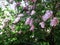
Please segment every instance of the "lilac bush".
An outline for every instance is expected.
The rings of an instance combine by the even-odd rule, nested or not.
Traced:
[[[59,22],[59,17],[58,17],[60,13],[59,6],[60,2],[59,4],[59,0],[48,0],[50,1],[44,0],[0,0],[0,34],[1,38],[0,36],[1,42],[0,40],[0,45],[58,45],[59,43],[58,44],[56,37],[57,39],[56,34],[57,33],[53,31],[59,30],[60,25],[59,27],[60,23]]]

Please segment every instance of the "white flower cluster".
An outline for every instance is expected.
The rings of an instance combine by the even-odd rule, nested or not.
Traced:
[[[10,14],[9,10],[17,11],[16,4],[16,2],[14,0],[12,4],[10,3],[6,0],[0,0],[0,7],[2,12],[3,10],[3,14],[2,17],[0,15],[0,20],[2,21],[0,21],[2,25],[0,25],[0,29],[4,29],[2,28],[6,27],[6,25],[11,19],[11,12]],[[3,16],[5,18],[2,18]],[[10,1],[11,3],[11,0]]]

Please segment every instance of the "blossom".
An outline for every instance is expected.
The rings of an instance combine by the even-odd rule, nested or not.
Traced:
[[[15,0],[9,0],[10,3],[14,1]]]
[[[35,9],[36,7],[35,3],[33,6],[32,4],[32,9]]]
[[[2,23],[6,23],[10,21],[10,18],[5,18],[2,22]]]
[[[14,1],[13,3],[8,6],[7,7],[11,10],[16,10],[16,2]]]
[[[10,20],[10,18],[5,18],[2,22],[1,24],[3,25],[0,25],[0,29],[2,29],[7,26],[7,25]]]
[[[18,2],[17,1],[16,6],[20,6],[20,4],[22,3]]]
[[[29,6],[28,10],[32,10],[35,9],[35,5],[29,5]]]
[[[30,21],[29,25],[32,26],[33,24],[33,19],[30,19]]]
[[[23,17],[25,15],[21,13],[22,14],[18,14],[18,17]]]
[[[22,8],[23,6],[23,10],[27,11],[28,10],[29,2],[26,0],[25,1],[23,0],[22,1],[20,5]]]
[[[28,0],[23,0],[26,2],[28,2]]]
[[[29,17],[28,17],[25,22],[26,25],[32,26],[33,24],[33,19]]]
[[[26,3],[22,0],[21,5],[22,7],[26,7],[25,4]]]
[[[30,19],[32,18],[28,17],[25,22],[25,25],[28,25],[30,23]]]
[[[33,31],[34,29],[34,25],[32,25],[30,29],[30,31]]]
[[[29,6],[29,2],[27,0],[25,3],[26,6]]]
[[[13,24],[15,24],[19,22],[20,21],[20,17],[17,17],[13,22]]]
[[[38,0],[31,0],[32,2],[36,2]]]
[[[42,27],[40,28],[45,28],[45,23],[44,22],[40,22],[39,25]]]
[[[22,1],[20,6],[25,7],[29,5],[29,3],[22,0]]]
[[[2,8],[2,11],[6,9],[6,5],[8,5],[8,2],[5,0],[0,0],[0,8]]]
[[[30,14],[30,11],[26,11],[27,14]]]
[[[45,15],[42,16],[42,20],[45,21],[49,19],[51,16],[52,18],[53,12],[49,10],[47,10],[45,14]]]
[[[31,13],[31,15],[34,15],[36,13],[35,10],[32,10]]]
[[[1,4],[5,6],[6,5],[9,3],[5,0],[0,0],[0,6]]]
[[[50,25],[52,26],[56,26],[59,22],[59,20],[55,17],[51,20]]]

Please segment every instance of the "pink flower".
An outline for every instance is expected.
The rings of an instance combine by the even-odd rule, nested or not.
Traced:
[[[20,21],[20,17],[18,17],[12,22],[15,24],[19,22]]]
[[[34,25],[32,25],[30,29],[30,31],[34,31]]]
[[[35,10],[32,10],[31,13],[31,15],[34,15],[36,13]]]
[[[9,0],[10,3],[14,1],[15,0]]]
[[[33,10],[37,7],[34,5],[29,5],[29,9],[28,7],[29,10]]]
[[[32,26],[33,24],[33,19],[31,19],[29,25]]]
[[[3,23],[6,23],[10,21],[10,18],[5,18],[3,21]]]
[[[40,22],[39,25],[41,25],[41,28],[45,28],[45,23],[44,22]]]
[[[30,14],[30,11],[26,11],[27,14]]]
[[[59,22],[59,21],[55,16],[51,21],[50,25],[52,26],[56,26]]]
[[[32,9],[35,9],[36,8],[35,3],[33,6],[32,4]]]
[[[45,21],[49,19],[51,16],[52,18],[53,12],[49,10],[47,10],[45,14],[45,15],[42,16],[42,20]]]
[[[18,17],[21,17],[25,15],[21,13],[22,14],[18,14]]]
[[[48,13],[52,14],[54,13],[50,10],[47,10],[46,13]]]
[[[32,2],[36,2],[38,0],[31,0]]]
[[[22,3],[18,2],[17,1],[16,6],[20,6],[20,4]]]
[[[17,10],[16,6],[16,2],[14,1],[12,4],[8,5],[8,8],[11,10]]]
[[[28,25],[30,22],[30,17],[28,17],[25,22],[25,25]]]
[[[28,2],[28,0],[23,0],[26,2]]]

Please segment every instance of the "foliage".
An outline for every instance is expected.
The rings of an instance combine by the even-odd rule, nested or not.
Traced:
[[[1,4],[0,7],[1,5],[0,10],[0,45],[50,45],[49,42],[49,38],[46,38],[50,35],[52,27],[54,27],[53,32],[54,30],[53,34],[54,33],[53,37],[54,35],[54,42],[57,42],[54,44],[59,45],[60,39],[59,35],[60,37],[59,33],[60,35],[60,22],[58,21],[60,18],[59,14],[60,16],[59,2],[60,4],[59,0],[50,0],[48,1],[44,0],[46,1],[40,0],[7,0],[3,1],[1,0],[0,3]],[[41,17],[45,15],[47,10],[49,11],[49,14],[51,10],[52,12],[52,15],[54,16],[50,16],[51,14],[49,16],[51,17],[47,18],[48,16],[46,18],[44,17],[46,20],[47,21],[43,21],[45,20]],[[50,25],[51,21],[49,21],[55,17],[57,17],[57,21],[56,22],[53,26]],[[40,22],[44,22],[42,26]],[[26,19],[29,18],[29,20]],[[45,23],[45,26],[44,24]],[[56,24],[56,27],[55,25]]]

